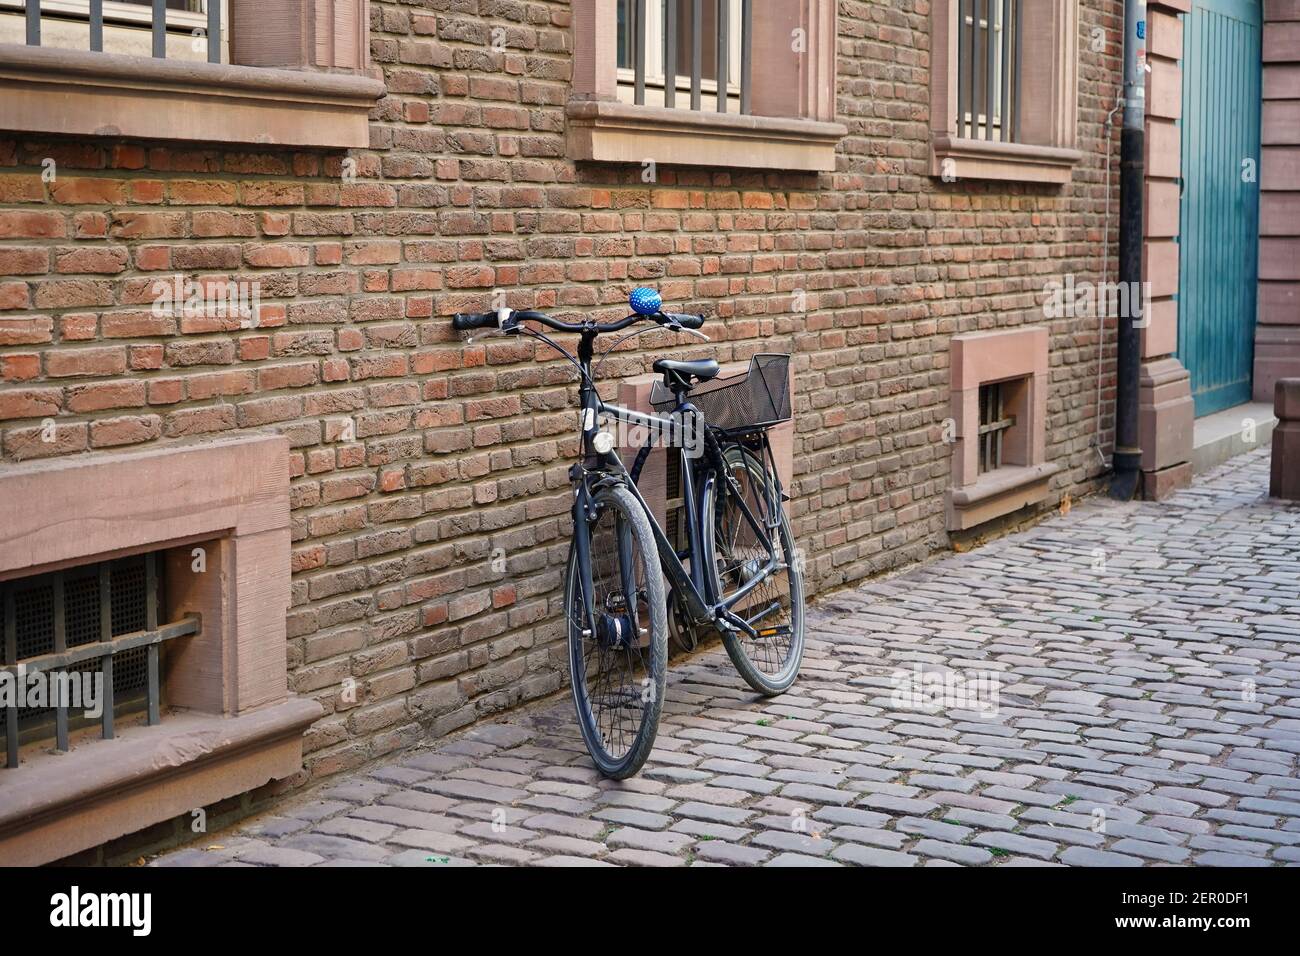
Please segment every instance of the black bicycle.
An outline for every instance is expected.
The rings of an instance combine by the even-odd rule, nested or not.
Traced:
[[[702,338],[703,317],[662,312],[659,294],[642,288],[631,295],[632,315],[612,323],[558,321],[540,312],[510,310],[455,315],[452,326],[460,331],[487,330],[539,339],[568,359],[578,369],[582,460],[571,468],[573,531],[564,584],[572,690],[582,736],[600,773],[619,780],[635,774],[646,761],[655,740],[665,689],[670,614],[676,634],[689,646],[710,629],[719,633],[730,658],[746,682],[761,695],[774,696],[788,689],[797,677],[804,646],[804,596],[801,570],[767,429],[790,418],[789,355],[755,355],[746,374],[721,379],[718,361],[656,361],[651,415],[604,403],[595,389],[593,362],[598,336],[621,333],[640,321],[653,324],[615,340],[605,355],[629,339],[658,327]],[[659,524],[637,485],[649,453],[658,445],[678,454],[685,543],[680,549]],[[646,433],[631,470],[619,456],[611,425]],[[576,356],[527,323],[580,336]]]

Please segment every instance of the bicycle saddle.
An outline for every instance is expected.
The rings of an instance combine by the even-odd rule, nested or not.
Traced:
[[[653,370],[665,376],[665,385],[671,389],[690,387],[692,378],[697,384],[715,379],[721,372],[719,363],[713,359],[690,361],[661,360],[654,362]]]

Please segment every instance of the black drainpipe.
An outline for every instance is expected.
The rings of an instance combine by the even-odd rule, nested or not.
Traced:
[[[1129,313],[1119,317],[1117,361],[1116,434],[1110,497],[1127,502],[1135,498],[1140,484],[1141,450],[1139,436],[1139,380],[1141,359],[1141,323],[1146,320],[1142,280],[1144,163],[1146,0],[1125,0],[1124,84],[1125,106],[1121,145],[1121,204],[1119,250],[1119,280],[1128,291]]]

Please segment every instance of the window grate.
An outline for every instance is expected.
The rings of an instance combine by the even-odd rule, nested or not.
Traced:
[[[1016,418],[1006,414],[1003,383],[993,383],[979,386],[979,432],[978,436],[979,456],[979,473],[983,474],[1002,467],[1004,438],[1007,431],[1016,425]]]
[[[734,109],[743,115],[751,113],[753,10],[753,0],[618,0],[617,62],[621,84],[632,86],[632,103],[645,106],[649,89],[662,90],[662,105],[668,108],[687,108],[697,111],[713,109],[722,114]]]
[[[207,61],[221,63],[222,0],[0,0],[0,14],[6,10],[23,10],[25,45],[38,47],[43,45],[68,46],[68,31],[74,23],[85,24],[86,48],[93,52],[103,52],[105,25],[138,34],[148,31],[152,58],[166,58],[168,33],[194,42],[205,41]],[[42,36],[42,24],[48,22],[57,36],[52,40]]]
[[[666,511],[665,518],[665,533],[668,540],[680,552],[685,545],[683,531],[680,520],[684,504],[681,487],[681,457],[676,448],[664,448],[663,453],[666,457],[665,482]]]
[[[9,693],[0,712],[0,731],[5,736],[8,767],[17,767],[20,744],[54,737],[58,750],[69,750],[69,730],[100,720],[104,738],[114,737],[114,717],[147,708],[149,724],[159,723],[161,707],[159,673],[161,646],[165,641],[199,632],[198,618],[191,616],[160,627],[162,584],[160,551],[0,583],[0,608],[3,614],[3,662],[0,666],[0,687]],[[96,718],[83,693],[68,695],[69,680],[77,681],[102,673],[100,713]],[[44,689],[44,702],[31,706],[23,706],[33,679]]]
[[[959,0],[958,31],[958,137],[1005,142],[1018,142],[1020,137],[1020,83],[1022,56],[1020,23],[1023,0]]]

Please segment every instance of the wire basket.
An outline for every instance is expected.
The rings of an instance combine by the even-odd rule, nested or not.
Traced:
[[[687,400],[702,413],[707,424],[724,432],[743,433],[765,428],[790,420],[791,408],[789,381],[789,354],[761,354],[753,356],[747,372],[700,384],[690,392]],[[656,381],[651,389],[650,404],[655,411],[662,413],[672,412],[677,406],[677,399],[661,381]]]

